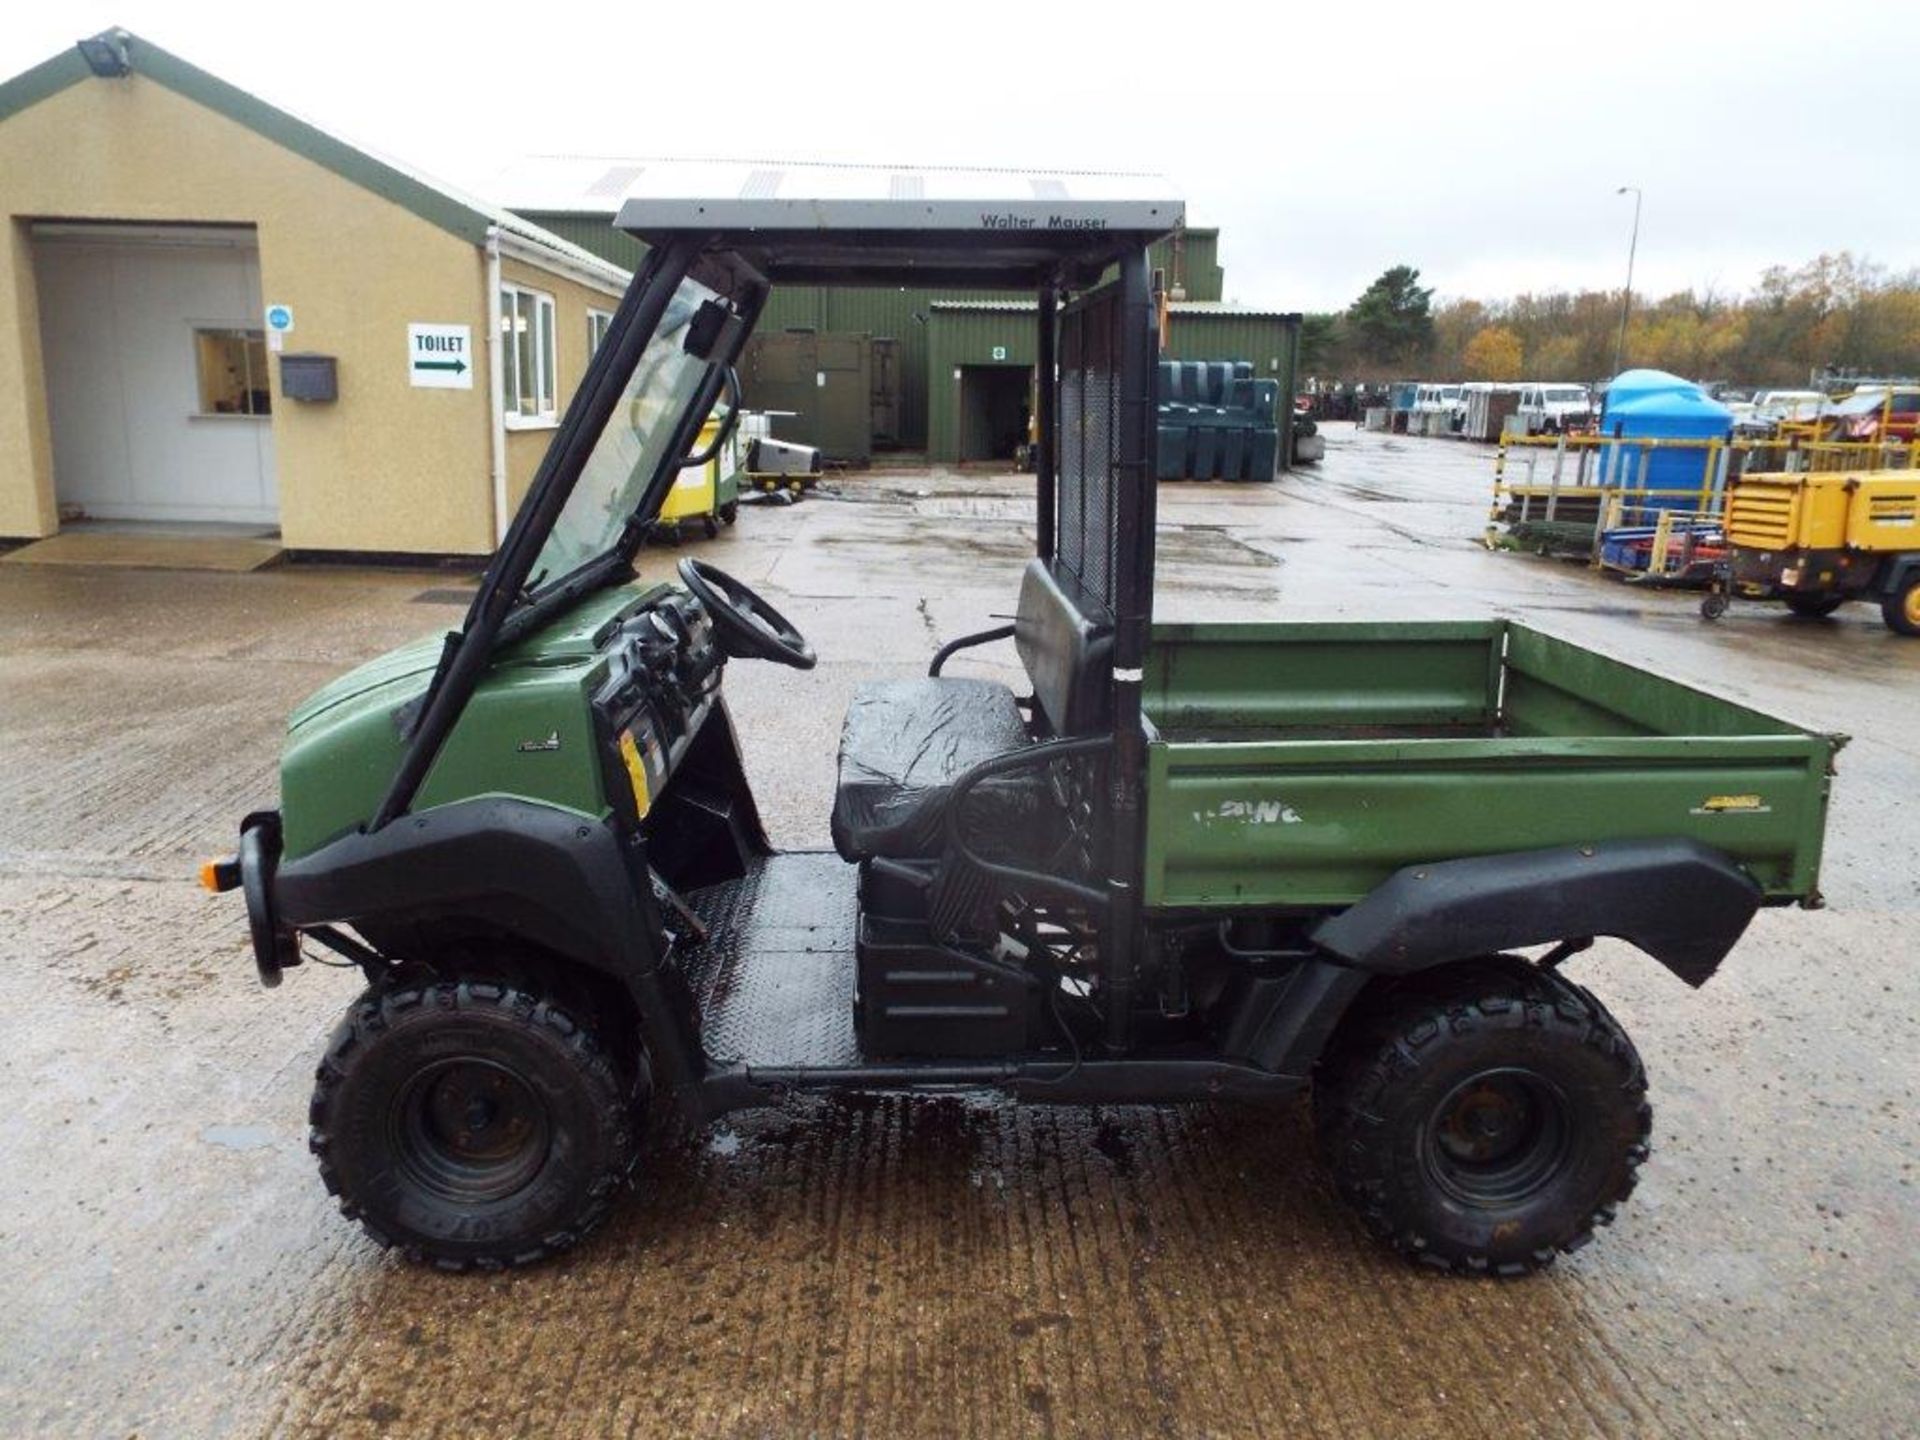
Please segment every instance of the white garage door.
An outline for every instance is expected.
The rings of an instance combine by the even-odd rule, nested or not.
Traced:
[[[63,517],[278,523],[257,241],[251,228],[195,228],[41,224],[34,227],[35,262],[57,494]]]

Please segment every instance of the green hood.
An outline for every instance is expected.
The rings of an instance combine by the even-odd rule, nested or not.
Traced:
[[[289,733],[297,731],[320,715],[339,705],[388,686],[411,682],[396,691],[396,705],[423,689],[437,663],[443,640],[439,633],[422,637],[350,670],[316,690],[292,712],[288,724]]]
[[[390,703],[396,708],[423,691],[439,660],[444,643],[444,631],[420,637],[345,673],[317,689],[290,714],[288,731],[296,731],[332,708],[391,686]],[[532,664],[566,663],[598,653],[605,630],[636,605],[665,587],[620,586],[593,594],[547,626],[499,652],[492,668]]]
[[[431,771],[416,804],[423,808],[473,793],[512,793],[588,810],[603,803],[593,749],[586,701],[609,629],[662,588],[621,586],[591,594],[570,610],[497,654]],[[445,643],[442,632],[417,639],[351,670],[313,692],[291,715],[281,765],[283,828],[289,858],[364,823],[379,803],[407,745],[395,713],[425,693]],[[519,751],[518,743],[563,731],[578,738],[561,757]]]

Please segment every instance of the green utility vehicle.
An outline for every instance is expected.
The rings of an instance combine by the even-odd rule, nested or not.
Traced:
[[[984,200],[981,175],[841,177],[809,194],[797,172],[708,181],[649,165],[618,221],[650,248],[461,627],[344,675],[294,713],[285,745],[281,810],[246,817],[237,856],[209,867],[213,888],[242,888],[261,980],[273,986],[316,945],[363,969],[367,982],[320,1061],[310,1132],[325,1183],[377,1240],[449,1269],[521,1264],[570,1246],[602,1219],[642,1162],[641,1128],[657,1097],[694,1125],[798,1092],[990,1090],[1033,1102],[1277,1101],[1310,1090],[1332,1177],[1382,1239],[1438,1268],[1521,1274],[1582,1243],[1631,1191],[1651,1125],[1640,1058],[1605,1008],[1559,969],[1597,935],[1625,938],[1693,987],[1707,982],[1761,905],[1814,904],[1831,765],[1838,743],[1511,623],[1154,625],[1155,308],[1147,247],[1182,221],[1181,205],[1135,179],[1018,177],[1014,196]],[[696,558],[679,563],[680,586],[635,584],[633,558],[768,298],[779,283],[1028,290],[1038,298],[1035,552],[1018,584],[1017,619],[944,646],[921,678],[867,684],[844,716],[830,853],[775,853],[762,833],[741,755],[781,738],[736,733],[722,683],[732,662],[815,665],[803,634],[750,588]],[[942,673],[962,648],[1009,641],[1028,690]]]

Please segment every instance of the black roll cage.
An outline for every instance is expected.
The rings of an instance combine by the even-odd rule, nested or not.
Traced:
[[[367,830],[375,833],[406,813],[497,650],[593,591],[629,580],[638,547],[776,283],[905,284],[1032,291],[1037,302],[1036,554],[1058,574],[1060,432],[1059,342],[1063,294],[1100,289],[1121,308],[1117,432],[1108,522],[1112,528],[1111,604],[1087,597],[1071,573],[1061,577],[1086,613],[1113,626],[1110,727],[1099,739],[1109,751],[1107,852],[1101,942],[1109,996],[1107,1045],[1117,1050],[1127,1045],[1139,920],[1144,831],[1141,803],[1147,741],[1140,696],[1152,615],[1156,490],[1151,461],[1155,394],[1154,302],[1147,248],[1162,231],[1027,233],[1015,244],[990,232],[783,232],[724,230],[646,236],[652,247],[615,312],[605,340],[571,401],[508,532],[491,560],[460,630],[449,633],[423,703],[414,711],[406,751]],[[740,317],[665,447],[636,509],[611,549],[528,595],[530,571],[677,288],[689,275],[715,291]]]

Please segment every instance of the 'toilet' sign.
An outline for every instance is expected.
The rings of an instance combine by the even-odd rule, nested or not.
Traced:
[[[409,323],[408,328],[409,376],[411,385],[418,388],[440,388],[473,389],[474,360],[471,343],[471,326],[460,324]]]

